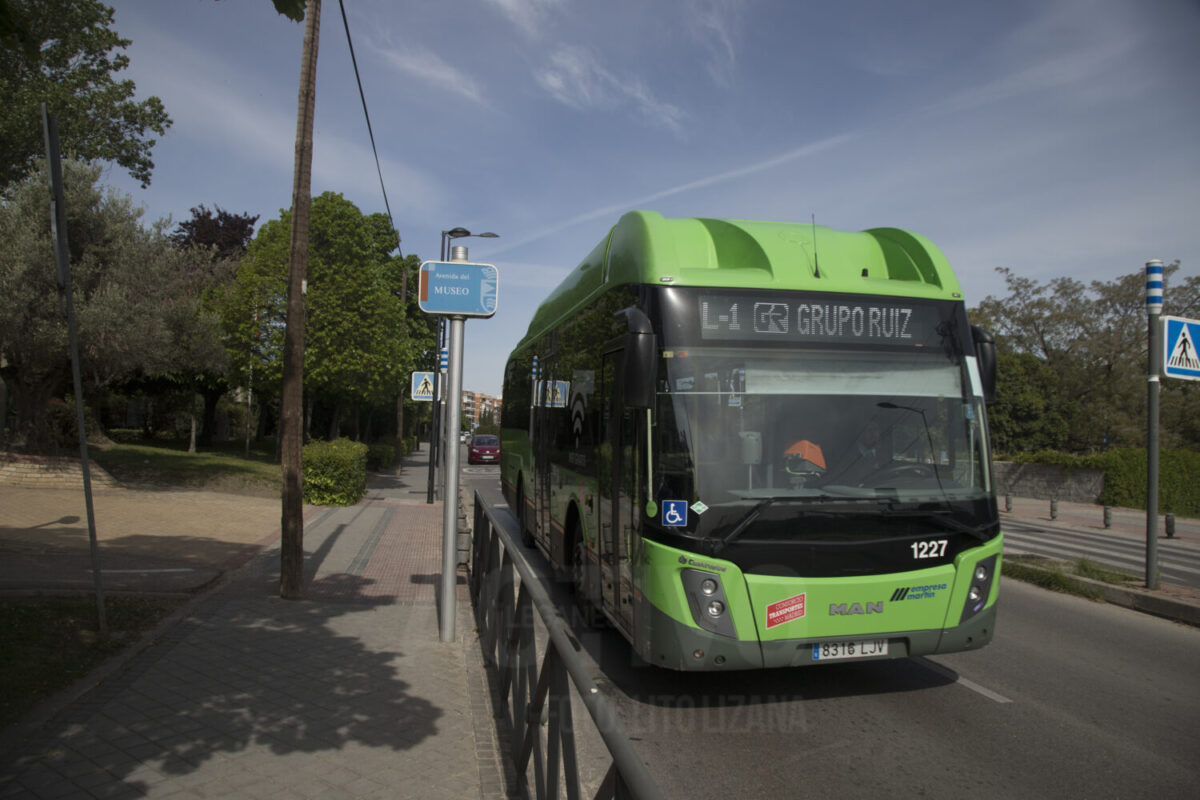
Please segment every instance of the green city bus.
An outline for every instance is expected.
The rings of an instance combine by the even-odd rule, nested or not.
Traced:
[[[675,670],[747,669],[953,652],[983,647],[993,636],[1002,546],[984,406],[995,390],[995,345],[987,332],[969,325],[959,284],[940,250],[919,234],[889,227],[848,233],[808,224],[698,218],[669,219],[649,210],[626,213],[598,245],[541,304],[504,368],[501,483],[526,545],[539,547],[559,575],[570,576],[578,605],[592,622],[608,622],[625,636],[640,659]]]

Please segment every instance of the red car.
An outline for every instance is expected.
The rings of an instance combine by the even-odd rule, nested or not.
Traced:
[[[468,464],[500,463],[500,442],[499,437],[493,434],[478,434],[473,436],[468,447]]]

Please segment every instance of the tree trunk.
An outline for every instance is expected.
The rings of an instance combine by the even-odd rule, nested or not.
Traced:
[[[307,270],[309,221],[311,206],[311,189],[312,135],[315,101],[315,80],[318,49],[320,0],[308,0],[299,90],[290,251],[290,260],[282,385],[281,423],[283,488],[282,508],[280,597],[284,599],[300,599],[303,595],[303,568],[302,443],[304,332],[304,291]]]
[[[336,401],[333,407],[327,437],[329,441],[333,441],[339,438],[341,429],[340,422],[343,405],[340,401]]]
[[[50,400],[61,388],[60,382],[52,377],[39,380],[12,380],[11,400],[15,417],[12,430],[11,444],[14,448],[21,447],[30,452],[45,453],[49,452],[52,438],[47,430],[46,413]]]
[[[7,400],[8,394],[7,387],[7,383],[1,374],[0,376],[0,450],[4,450],[7,445],[7,438],[6,434],[7,428],[7,419],[8,405]]]
[[[211,446],[214,440],[215,434],[217,410],[219,401],[226,393],[226,387],[212,387],[206,386],[201,391],[204,402],[204,408],[197,442],[199,446]]]
[[[190,429],[189,436],[189,442],[188,453],[196,453],[197,429],[197,418],[193,407],[189,412]],[[195,399],[193,396],[193,404]]]

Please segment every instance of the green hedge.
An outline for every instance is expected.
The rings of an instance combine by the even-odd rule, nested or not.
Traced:
[[[366,460],[366,468],[370,471],[374,471],[391,470],[395,457],[395,448],[394,444],[380,443],[369,444]]]
[[[391,470],[396,458],[396,446],[394,441],[379,442],[369,445],[367,455],[366,468],[370,471],[384,471]],[[400,440],[400,456],[403,458],[418,447],[418,440],[416,435]]]
[[[1104,474],[1104,487],[1099,500],[1102,504],[1130,508],[1145,509],[1147,496],[1147,455],[1145,449],[1115,449],[1095,456],[1075,456],[1054,451],[1045,451],[1007,456],[1004,460],[1020,463],[1031,463],[1058,466],[1068,469],[1098,469]],[[1159,459],[1159,511],[1187,517],[1200,517],[1200,453],[1182,450],[1162,450]]]
[[[368,449],[367,445],[342,438],[331,442],[314,442],[304,447],[302,454],[304,478],[303,499],[305,503],[315,505],[354,505],[366,494],[366,470]]]

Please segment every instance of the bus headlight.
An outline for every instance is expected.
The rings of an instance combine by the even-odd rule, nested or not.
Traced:
[[[971,584],[968,590],[960,621],[960,625],[983,609],[991,592],[996,560],[997,556],[992,556],[977,563],[972,570]]]
[[[696,569],[681,569],[680,576],[694,622],[702,629],[727,637],[736,638],[736,630],[728,610],[728,603],[720,575]]]

